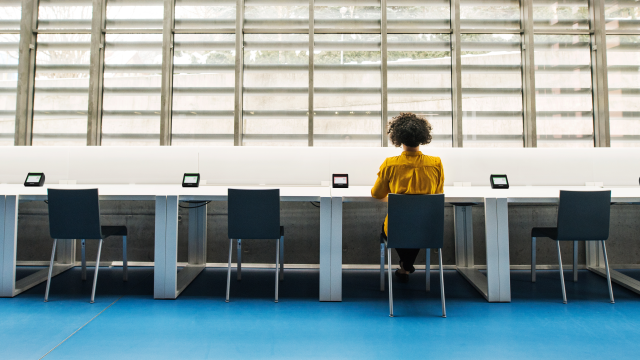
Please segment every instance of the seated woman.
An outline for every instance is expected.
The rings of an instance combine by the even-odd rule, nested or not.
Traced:
[[[389,193],[400,194],[443,194],[444,175],[442,163],[440,158],[422,154],[419,150],[419,146],[429,144],[432,138],[432,127],[426,119],[411,113],[402,113],[398,116],[393,118],[388,127],[389,138],[396,147],[402,146],[404,150],[400,156],[387,158],[382,164],[378,173],[377,181],[371,191],[372,196],[378,199],[384,199]],[[399,281],[407,283],[410,274],[416,270],[413,265],[420,249],[396,249],[400,259],[400,268],[395,273]],[[386,237],[388,226],[388,215],[383,225],[383,233]]]

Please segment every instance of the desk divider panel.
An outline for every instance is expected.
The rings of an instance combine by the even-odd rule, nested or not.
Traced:
[[[70,149],[84,149],[86,148],[17,146],[15,147],[0,147],[0,183],[17,184],[23,184],[29,172],[41,172],[45,173],[47,184],[54,183],[59,183],[59,180],[64,180],[69,179],[69,169],[68,158]]]
[[[131,183],[140,184],[181,184],[184,173],[191,172],[198,172],[198,147],[177,147],[173,148],[161,146],[159,147],[86,147],[79,151],[71,151],[69,155],[69,179],[76,180],[78,184],[127,184]]]
[[[239,185],[295,185],[318,186],[323,181],[329,181],[332,173],[348,173],[351,185],[372,186],[379,168],[385,158],[399,155],[402,150],[398,148],[248,147],[106,147],[0,147],[0,161],[3,165],[0,175],[0,183],[22,184],[28,172],[44,171],[47,184],[55,184],[62,180],[76,180],[78,184],[180,184],[183,173],[199,171],[208,184]],[[444,166],[446,187],[456,182],[471,182],[471,186],[487,186],[491,173],[506,173],[512,186],[584,186],[586,182],[603,182],[605,186],[637,186],[640,173],[640,148],[592,148],[584,149],[538,148],[507,149],[493,148],[440,148],[427,146],[422,149],[423,153],[441,158]]]
[[[207,180],[207,184],[236,185],[297,185],[320,186],[322,181],[329,181],[331,177],[330,161],[326,153],[326,149],[306,147],[200,147],[199,152],[201,179]]]

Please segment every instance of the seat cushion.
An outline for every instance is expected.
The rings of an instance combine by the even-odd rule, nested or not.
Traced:
[[[531,237],[545,237],[550,238],[554,240],[558,240],[557,238],[557,234],[558,232],[557,227],[537,227],[532,229],[531,233]]]
[[[127,236],[127,227],[125,226],[101,226],[101,231],[103,235],[103,239],[108,237],[111,236]]]

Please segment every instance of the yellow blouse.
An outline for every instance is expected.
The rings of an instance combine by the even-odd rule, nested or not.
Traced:
[[[419,151],[413,152],[405,151],[399,156],[387,158],[383,163],[380,168],[376,182],[371,191],[372,196],[378,199],[384,199],[389,193],[400,194],[439,194],[443,193],[444,178],[443,166],[440,158],[425,155]],[[384,230],[387,234],[388,224],[388,215],[384,224]]]

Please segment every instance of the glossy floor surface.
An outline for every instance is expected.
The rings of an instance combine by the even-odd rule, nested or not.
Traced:
[[[566,271],[568,305],[562,304],[558,271],[539,271],[537,284],[530,283],[528,271],[512,271],[512,303],[488,304],[456,271],[445,271],[447,319],[441,317],[438,272],[432,271],[432,292],[424,292],[424,272],[417,271],[407,284],[394,283],[396,317],[389,318],[387,292],[380,292],[377,271],[345,270],[343,276],[344,294],[342,303],[318,303],[318,270],[288,270],[280,288],[280,303],[273,303],[273,270],[243,269],[243,281],[237,282],[232,273],[231,302],[225,304],[226,269],[206,269],[177,300],[153,300],[153,270],[149,268],[130,268],[129,282],[122,283],[120,268],[101,268],[95,304],[89,304],[91,281],[80,281],[80,270],[76,268],[53,278],[49,303],[43,303],[44,283],[14,298],[0,298],[0,359],[344,359],[640,359],[640,296],[614,284],[615,304],[610,304],[605,279],[586,271],[580,271],[580,282],[571,282],[571,272]],[[631,270],[624,273],[640,279],[640,270]],[[18,278],[34,270],[29,268],[20,268]],[[93,279],[91,268],[87,278]]]

